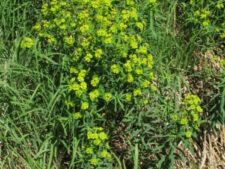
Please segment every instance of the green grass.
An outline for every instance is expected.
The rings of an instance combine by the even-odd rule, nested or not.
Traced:
[[[0,5],[0,117],[0,168],[7,169],[23,168],[32,169],[54,169],[66,168],[75,169],[79,166],[85,166],[86,161],[80,159],[83,140],[77,135],[76,124],[65,118],[65,109],[64,100],[67,93],[65,83],[66,79],[64,71],[66,61],[62,59],[65,54],[53,52],[49,49],[42,50],[39,39],[32,50],[21,50],[20,45],[22,37],[33,35],[31,28],[39,16],[42,1],[20,0],[1,0]],[[177,146],[182,141],[192,151],[192,146],[188,140],[181,137],[182,133],[176,133],[178,127],[171,122],[170,115],[175,112],[179,112],[179,105],[185,94],[191,92],[200,95],[204,112],[203,118],[204,122],[202,128],[215,125],[218,121],[224,123],[225,112],[224,107],[225,90],[224,85],[224,72],[219,74],[209,65],[199,72],[193,72],[193,66],[199,63],[201,59],[195,57],[196,52],[203,53],[205,48],[210,44],[197,42],[201,37],[197,31],[186,36],[187,28],[182,26],[183,20],[179,20],[178,13],[180,2],[174,0],[159,2],[157,7],[150,11],[143,8],[143,14],[149,13],[148,28],[142,35],[150,42],[150,50],[154,57],[154,71],[158,78],[153,82],[157,85],[158,91],[150,93],[146,96],[150,103],[138,113],[131,107],[122,117],[113,115],[103,120],[101,116],[98,122],[103,124],[109,134],[109,143],[112,149],[113,162],[107,166],[116,169],[145,169],[149,168],[156,169],[175,168],[175,160],[186,158],[181,152],[175,153]],[[213,79],[200,93],[196,93],[193,82],[189,79],[193,77],[198,81],[207,82],[206,77]],[[216,41],[209,48],[221,50],[218,55],[224,56],[224,48],[217,47]],[[192,139],[198,140],[201,132]]]

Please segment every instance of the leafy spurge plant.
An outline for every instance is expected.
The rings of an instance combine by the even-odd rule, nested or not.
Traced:
[[[181,104],[180,111],[177,113],[171,115],[172,120],[178,124],[180,126],[178,127],[181,132],[185,133],[185,136],[188,138],[192,137],[193,132],[199,129],[201,122],[202,122],[200,117],[203,110],[201,106],[200,105],[201,101],[199,97],[196,95],[191,94],[187,94],[183,100]]]
[[[113,113],[117,114],[125,109],[123,105],[127,104],[127,108],[132,105],[134,106],[135,101],[144,99],[144,92],[151,90],[151,82],[154,77],[153,70],[153,57],[149,50],[150,44],[141,36],[145,30],[147,25],[144,17],[139,16],[138,5],[136,1],[132,0],[119,1],[115,0],[52,0],[43,4],[41,11],[42,15],[33,28],[41,41],[43,48],[46,45],[55,51],[65,53],[66,66],[64,65],[67,89],[67,95],[65,99],[65,103],[67,107],[68,117],[72,114],[77,123],[76,129],[81,133],[87,132],[87,138],[83,136],[83,142],[86,148],[86,157],[80,156],[88,161],[93,166],[97,166],[101,164],[102,158],[112,159],[106,142],[108,137],[103,130],[95,127],[99,125],[99,121],[104,121],[103,113]],[[149,7],[155,5],[157,1],[149,1]],[[96,153],[94,155],[92,151],[101,151]]]

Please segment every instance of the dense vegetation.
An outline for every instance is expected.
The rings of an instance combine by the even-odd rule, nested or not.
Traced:
[[[24,0],[0,0],[0,7],[0,114],[0,168],[12,168],[49,169],[53,168],[90,169],[94,168],[117,169],[144,169],[157,168],[161,169],[174,168],[178,167],[178,162],[189,158],[184,152],[185,148],[194,153],[194,143],[201,145],[202,137],[205,131],[216,133],[218,124],[223,125],[225,118],[224,102],[225,94],[224,48],[225,36],[225,0],[219,0],[169,0],[162,1],[150,0]],[[189,160],[186,165],[190,168],[198,168],[200,164]]]

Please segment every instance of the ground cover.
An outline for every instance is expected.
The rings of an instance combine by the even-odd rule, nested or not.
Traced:
[[[225,114],[224,105],[225,86],[224,59],[225,20],[224,0],[213,1],[209,0],[192,1],[180,0],[161,1],[153,0],[54,0],[45,1],[37,0],[1,0],[0,5],[0,114],[0,166],[4,169],[26,168],[35,169],[68,168],[75,169],[80,168],[89,169],[96,168],[131,169],[208,168],[225,168],[224,146],[225,142],[224,121]]]

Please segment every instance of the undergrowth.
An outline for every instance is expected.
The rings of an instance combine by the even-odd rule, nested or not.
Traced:
[[[176,160],[185,160],[186,156],[177,146],[181,144],[193,152],[193,140],[198,141],[201,136],[202,131],[224,122],[224,33],[224,8],[225,2],[221,0],[215,1],[207,0],[203,1],[166,1],[146,0],[142,1],[128,0],[121,1],[115,0],[51,0],[47,1],[15,0],[2,0],[0,4],[1,17],[0,22],[0,93],[0,164],[1,168],[29,168],[34,169],[69,168],[73,169],[80,168],[105,168],[122,169],[129,168],[156,169],[175,168]],[[190,167],[198,165],[188,161]]]

